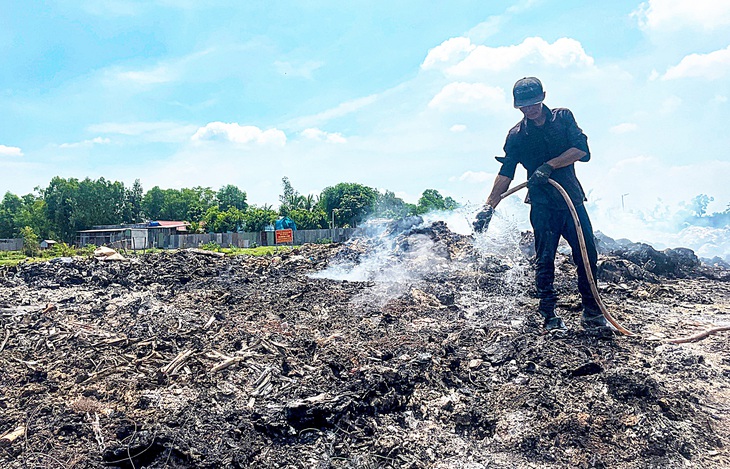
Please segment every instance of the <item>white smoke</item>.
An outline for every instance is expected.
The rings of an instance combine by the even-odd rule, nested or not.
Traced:
[[[694,251],[697,256],[707,259],[718,257],[730,263],[730,227],[714,214],[700,217],[689,213],[686,202],[672,207],[664,204],[659,204],[651,210],[633,210],[625,211],[620,208],[606,210],[599,206],[589,206],[588,210],[593,224],[593,228],[615,239],[623,238],[635,242],[640,242],[648,244],[659,250],[670,248],[688,248]],[[713,221],[720,226],[711,226]]]

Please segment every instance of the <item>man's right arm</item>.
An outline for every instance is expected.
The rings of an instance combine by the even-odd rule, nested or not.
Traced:
[[[501,175],[497,175],[494,182],[492,190],[487,200],[486,204],[495,209],[502,199],[501,196],[508,190],[511,183],[512,179],[506,176]]]

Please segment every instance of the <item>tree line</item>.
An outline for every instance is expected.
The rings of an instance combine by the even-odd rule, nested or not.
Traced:
[[[453,210],[459,206],[451,197],[444,197],[434,189],[426,189],[416,204],[408,204],[390,191],[381,192],[373,188],[357,183],[340,183],[323,189],[319,195],[301,195],[292,185],[287,177],[282,178],[282,193],[279,197],[280,206],[276,210],[270,205],[257,206],[248,204],[246,192],[234,185],[225,185],[216,191],[209,187],[199,187],[176,189],[161,189],[158,185],[145,192],[137,179],[130,188],[118,181],[66,178],[55,176],[46,188],[36,187],[33,193],[19,196],[7,191],[0,203],[0,238],[34,237],[38,239],[52,239],[72,244],[75,240],[76,232],[98,225],[117,225],[159,220],[175,220],[189,222],[191,232],[209,232],[262,231],[282,216],[291,218],[299,229],[311,229],[356,226],[369,217],[398,218],[425,213],[434,210]]]

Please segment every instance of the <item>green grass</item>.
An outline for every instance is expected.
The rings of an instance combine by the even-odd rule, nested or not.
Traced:
[[[221,248],[220,251],[225,253],[230,256],[244,255],[257,256],[273,256],[289,252],[300,246],[260,246],[253,248]]]
[[[28,257],[20,251],[0,251],[0,266],[14,266],[24,261],[33,262],[37,262],[45,259],[34,257]]]
[[[228,256],[237,256],[241,255],[258,256],[274,256],[289,252],[301,246],[261,246],[253,248],[223,248],[217,247],[216,251],[224,253]],[[22,251],[0,251],[0,266],[14,266],[22,262],[40,262],[49,260],[58,257],[62,257],[61,253],[57,251],[50,250],[43,251],[40,257],[27,257]],[[83,256],[89,256],[93,253],[93,249],[82,249],[71,251],[64,250],[63,255],[66,256],[78,255]],[[167,250],[153,248],[134,252],[134,255],[140,255],[164,252]],[[120,253],[125,256],[125,252],[121,249]],[[126,255],[132,255],[131,251]]]
[[[11,266],[16,265],[26,259],[26,256],[22,252],[18,251],[0,251],[0,266],[4,266],[7,265]]]

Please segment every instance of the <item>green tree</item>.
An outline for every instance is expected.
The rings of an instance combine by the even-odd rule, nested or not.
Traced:
[[[6,192],[0,205],[0,238],[13,238],[19,234],[19,230],[16,225],[16,221],[20,215],[23,205],[22,199],[16,195],[10,192]]]
[[[279,197],[280,204],[279,213],[282,216],[288,216],[292,210],[301,209],[306,200],[299,192],[294,189],[287,177],[282,178],[283,192]]]
[[[244,212],[234,207],[230,207],[225,211],[221,211],[216,205],[207,210],[203,218],[206,231],[217,233],[234,232],[240,230],[244,223]]]
[[[142,206],[142,201],[144,196],[144,192],[139,179],[136,179],[131,189],[127,189],[125,192],[125,199],[123,215],[123,223],[138,223],[143,221]]]
[[[165,203],[165,193],[159,186],[155,186],[145,193],[142,199],[141,207],[143,216],[150,220],[155,220],[162,219],[161,217],[162,209]]]
[[[324,210],[328,217],[328,219],[332,219],[334,213],[335,226],[339,226],[348,225],[353,227],[362,222],[367,216],[373,212],[377,199],[377,190],[357,183],[339,183],[337,185],[325,188],[322,192],[319,198],[320,207]]]
[[[243,217],[245,224],[246,231],[254,232],[259,231],[263,231],[265,227],[274,223],[278,217],[278,213],[267,207],[260,208],[255,206],[249,206],[247,210],[244,212]]]
[[[328,223],[326,213],[321,209],[308,210],[303,208],[301,209],[295,209],[290,211],[288,216],[294,221],[298,229],[302,230],[323,229],[328,227]]]
[[[23,240],[23,251],[26,256],[36,256],[40,253],[39,240],[38,236],[31,227],[25,225],[20,231],[21,236]]]
[[[41,189],[37,187],[37,194],[27,194],[22,197],[22,206],[20,211],[15,218],[16,233],[20,233],[20,227],[29,226],[43,239],[55,239],[57,236],[52,229],[46,213],[46,203],[41,194]]]
[[[45,206],[46,216],[53,232],[64,241],[70,243],[74,240],[77,229],[74,215],[76,208],[79,183],[77,179],[72,178],[67,180],[57,176],[51,180],[48,187],[43,192],[43,197],[45,201]]]
[[[231,184],[224,186],[217,192],[216,196],[220,210],[225,211],[232,207],[244,212],[248,208],[247,199],[247,194],[236,186]]]
[[[76,190],[74,207],[71,217],[71,222],[75,229],[88,229],[95,225],[114,225],[124,222],[124,216],[126,193],[123,183],[116,181],[108,181],[102,177],[97,180],[85,179],[79,182]]]
[[[191,189],[184,188],[180,190],[180,195],[184,208],[173,220],[197,221],[201,220],[206,211],[212,206],[217,205],[216,194],[210,187],[204,187],[198,186]]]
[[[145,216],[151,220],[176,220],[192,222],[202,220],[207,210],[216,204],[216,193],[208,187],[199,187],[178,189],[161,189],[156,185],[146,193],[142,199],[142,210]]]
[[[450,197],[444,198],[437,190],[431,189],[427,189],[422,194],[421,198],[420,198],[416,207],[416,213],[421,214],[436,210],[453,210],[459,207],[459,205],[455,200]]]
[[[395,196],[395,193],[387,190],[383,193],[378,193],[378,196],[374,212],[376,216],[386,218],[402,218],[416,214],[416,205],[407,203]]]

